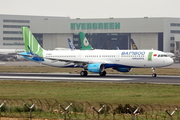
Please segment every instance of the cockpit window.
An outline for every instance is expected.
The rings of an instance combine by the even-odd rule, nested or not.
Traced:
[[[165,54],[159,54],[158,57],[169,57]]]

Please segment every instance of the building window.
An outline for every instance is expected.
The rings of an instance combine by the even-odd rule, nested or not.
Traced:
[[[21,42],[17,43],[19,42],[16,42],[12,43],[3,43],[4,46],[23,46],[25,44],[23,43],[19,43]]]
[[[170,40],[174,40],[174,37],[170,37]]]
[[[24,25],[3,25],[3,28],[17,28],[26,27],[30,28],[30,26]]]
[[[170,50],[171,53],[174,53],[174,50]]]
[[[180,27],[180,23],[171,23],[170,26],[173,26]]]
[[[73,38],[73,41],[79,41],[79,38]]]
[[[117,40],[117,38],[111,38],[111,40]]]
[[[3,37],[3,40],[23,40],[23,38],[21,37]]]
[[[180,30],[172,30],[169,32],[173,33],[177,33],[180,34]]]
[[[7,22],[16,23],[30,23],[30,21],[28,20],[12,20],[4,19],[3,22]]]
[[[22,32],[20,31],[3,31],[3,34],[22,34]]]
[[[174,43],[172,43],[171,42],[170,47],[174,47]]]

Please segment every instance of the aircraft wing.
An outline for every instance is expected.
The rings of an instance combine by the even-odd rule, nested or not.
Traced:
[[[55,62],[58,61],[66,62],[71,63],[79,63],[86,64],[97,63],[101,63],[105,64],[108,63],[112,63],[112,61],[108,61],[96,60],[97,61],[91,60],[92,61],[84,60],[71,60],[65,59],[53,58],[43,57],[43,58],[51,60]]]

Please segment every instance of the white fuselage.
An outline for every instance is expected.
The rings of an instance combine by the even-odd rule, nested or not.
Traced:
[[[72,66],[78,63],[85,63],[83,62],[90,63],[101,63],[106,64],[106,68],[121,66],[134,68],[139,67],[145,68],[146,67],[163,67],[171,65],[173,62],[173,60],[169,57],[167,57],[165,53],[160,51],[154,50],[76,50],[72,51],[66,50],[68,51],[62,50],[64,51],[44,51],[43,53],[44,61],[40,61],[42,62],[42,64],[59,67],[74,67]],[[53,59],[48,59],[48,58],[52,58]],[[63,61],[66,60],[68,61]]]

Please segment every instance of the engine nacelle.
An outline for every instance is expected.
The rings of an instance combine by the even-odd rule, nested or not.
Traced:
[[[104,65],[101,63],[95,63],[91,64],[88,64],[87,68],[89,72],[98,73],[102,72],[103,70],[104,72]]]
[[[131,68],[112,68],[120,72],[130,72],[131,70]]]
[[[23,60],[24,58],[22,56],[18,55],[17,54],[14,58],[17,60]]]
[[[28,60],[23,57],[24,56],[19,55],[14,55],[13,58],[17,61],[21,61]]]

